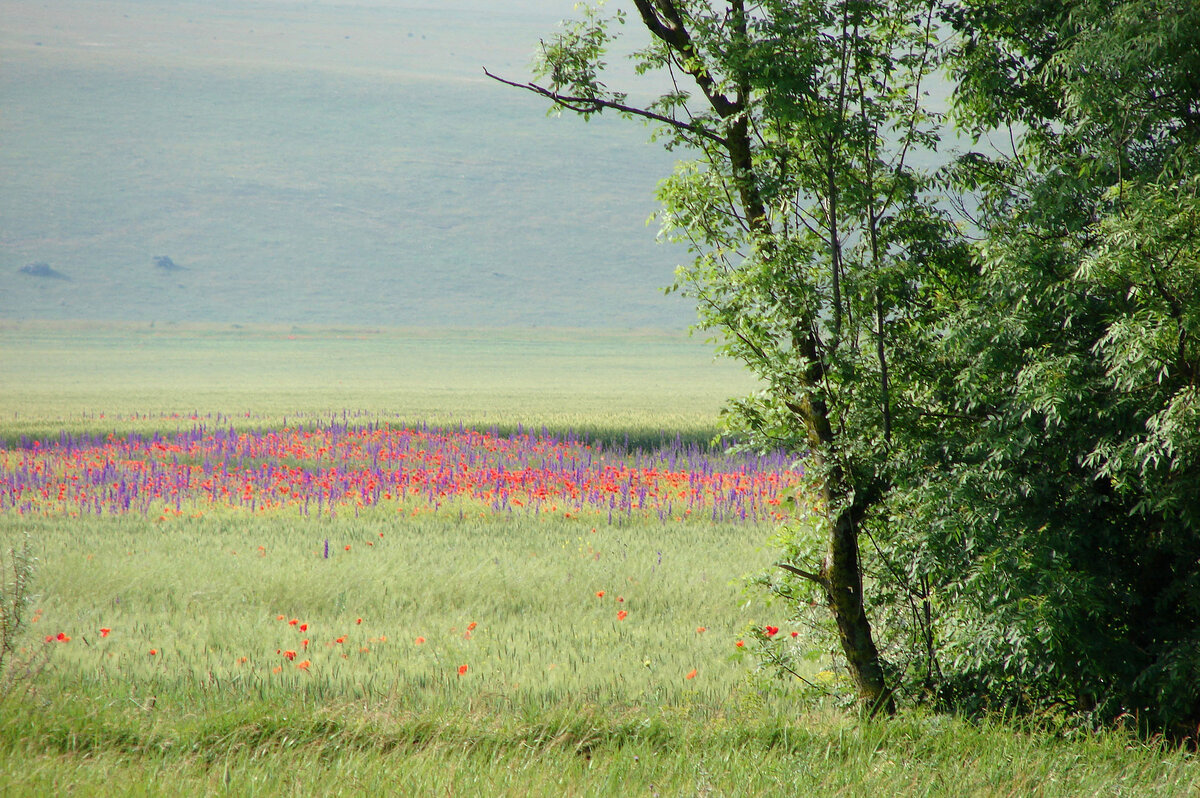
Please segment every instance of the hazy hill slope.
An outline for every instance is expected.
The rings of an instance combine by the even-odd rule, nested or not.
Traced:
[[[670,168],[671,158],[644,144],[645,131],[637,125],[543,118],[539,102],[481,77],[482,65],[521,77],[538,40],[571,12],[571,2],[214,3],[65,0],[48,5],[0,0],[0,106],[0,317],[399,325],[683,327],[693,316],[687,302],[660,294],[682,253],[657,245],[644,219],[653,211],[653,186]],[[42,279],[20,269],[42,261],[69,279]],[[154,256],[168,256],[180,269],[156,266]]]

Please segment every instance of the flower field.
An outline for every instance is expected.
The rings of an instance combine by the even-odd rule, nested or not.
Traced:
[[[198,417],[178,419],[175,433],[63,433],[0,448],[0,523],[34,541],[44,594],[33,610],[34,635],[70,683],[99,690],[152,689],[161,705],[172,697],[189,706],[215,680],[278,696],[295,691],[329,701],[423,684],[425,700],[442,701],[483,685],[529,700],[559,702],[582,690],[632,701],[650,693],[672,702],[687,691],[727,691],[744,673],[741,638],[760,625],[737,599],[738,580],[763,562],[759,547],[802,477],[783,455],[732,454],[675,438],[652,448],[549,430],[498,432],[342,418],[249,430]]]
[[[797,486],[800,475],[782,454],[730,456],[677,442],[649,453],[575,439],[520,431],[507,436],[474,430],[368,424],[359,427],[331,422],[315,426],[250,432],[196,426],[172,435],[62,436],[55,442],[25,441],[13,450],[0,450],[0,512],[64,516],[140,514],[160,519],[229,510],[334,517],[375,507],[411,514],[453,510],[460,514],[554,514],[612,524],[638,517],[665,521],[699,517],[716,522],[756,522],[778,518],[779,497]]]
[[[876,728],[807,703],[798,685],[755,676],[753,644],[805,645],[805,630],[745,586],[747,576],[770,568],[775,550],[766,543],[802,476],[783,456],[729,455],[675,439],[656,447],[549,431],[488,432],[357,419],[245,429],[184,415],[176,432],[105,432],[113,418],[93,418],[88,428],[0,446],[0,551],[11,574],[9,552],[28,541],[35,563],[26,625],[8,659],[0,704],[0,790],[6,794],[339,794],[793,794],[823,784],[850,794],[1036,794],[1063,761],[1043,739],[934,719]],[[1054,795],[1097,794],[1132,777],[1149,794],[1185,794],[1198,783],[1186,764],[1151,751],[1129,754],[1118,739],[1070,748],[1071,776]],[[803,676],[819,686],[840,678],[823,656]]]

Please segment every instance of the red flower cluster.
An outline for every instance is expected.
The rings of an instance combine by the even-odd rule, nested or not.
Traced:
[[[730,521],[754,521],[779,517],[780,497],[799,484],[800,473],[788,466],[785,456],[735,458],[677,444],[655,452],[641,453],[521,433],[508,437],[465,430],[452,431],[374,426],[355,428],[332,425],[316,429],[293,429],[248,433],[198,426],[170,437],[142,438],[138,436],[74,439],[64,435],[59,442],[0,451],[0,511],[47,514],[138,512],[165,519],[214,507],[241,507],[254,511],[290,509],[305,515],[385,504],[404,510],[434,509],[459,500],[505,512],[617,515],[654,514],[664,521],[696,515]]]

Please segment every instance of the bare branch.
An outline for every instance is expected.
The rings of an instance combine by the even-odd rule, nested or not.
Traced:
[[[577,113],[586,113],[597,112],[606,108],[660,122],[679,130],[702,138],[706,138],[723,146],[728,146],[727,139],[712,131],[697,124],[683,122],[652,111],[600,98],[593,98],[564,95],[551,89],[532,83],[522,83],[509,80],[493,74],[486,67],[482,70],[486,76],[503,84],[529,91],[547,98],[557,105]]]
[[[788,563],[776,563],[777,566],[791,573],[813,582],[828,591],[829,587],[827,580],[821,575],[806,571]]]

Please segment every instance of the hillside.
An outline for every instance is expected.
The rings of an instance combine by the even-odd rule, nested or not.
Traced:
[[[682,253],[654,242],[653,189],[670,168],[672,157],[645,143],[645,129],[615,120],[543,119],[544,108],[534,99],[484,79],[481,67],[523,77],[538,39],[571,13],[571,2],[229,3],[67,0],[49,7],[4,0],[0,47],[0,182],[0,318],[300,324],[682,328],[694,317],[689,302],[661,293]],[[58,275],[52,280],[23,268],[43,262]]]

